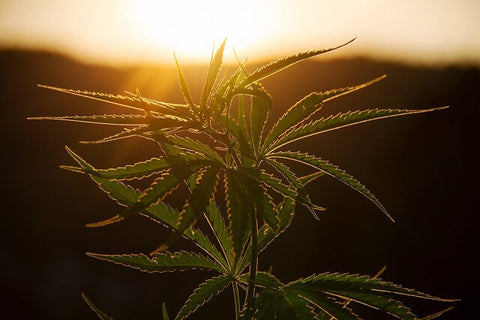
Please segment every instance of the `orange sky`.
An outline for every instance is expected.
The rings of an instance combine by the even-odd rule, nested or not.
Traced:
[[[272,55],[290,54],[302,50],[334,46],[355,37],[359,37],[352,45],[333,55],[365,55],[385,59],[393,59],[417,63],[474,63],[480,66],[480,0],[337,0],[331,1],[315,0],[245,0],[241,1],[215,0],[177,0],[173,1],[125,0],[88,0],[78,1],[56,0],[0,0],[0,46],[48,49],[68,53],[81,59],[99,63],[133,63],[140,62],[169,63],[173,61],[171,52],[175,51],[182,62],[208,62],[213,43],[218,43],[228,36],[227,59],[233,60],[232,46],[242,58],[247,57],[254,59]]]

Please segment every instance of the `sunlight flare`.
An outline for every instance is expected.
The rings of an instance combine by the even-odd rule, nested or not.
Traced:
[[[138,36],[144,39],[154,48],[174,50],[184,57],[200,60],[210,56],[214,42],[219,44],[224,38],[228,38],[228,46],[241,50],[253,47],[269,37],[273,33],[274,15],[271,8],[267,7],[265,2],[257,2],[252,0],[234,1],[216,0],[194,1],[188,0],[166,1],[138,0],[129,2],[129,15],[138,31]]]

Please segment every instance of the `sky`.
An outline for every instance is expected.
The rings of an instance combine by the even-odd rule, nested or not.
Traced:
[[[246,0],[240,1],[218,0],[156,0],[86,0],[78,1],[56,0],[0,0],[0,48],[22,48],[50,50],[68,54],[89,62],[110,64],[123,63],[173,63],[173,51],[182,62],[204,62],[209,61],[213,46],[227,38],[226,58],[233,61],[235,51],[240,58],[259,59],[266,57],[290,54],[305,50],[332,47],[357,37],[355,42],[331,56],[362,56],[420,64],[480,64],[480,0],[474,0],[291,0]]]

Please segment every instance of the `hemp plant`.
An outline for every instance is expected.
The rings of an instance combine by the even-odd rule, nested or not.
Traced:
[[[452,302],[381,280],[378,276],[331,273],[316,274],[286,283],[277,278],[272,272],[258,269],[259,255],[290,226],[298,206],[305,206],[316,220],[323,207],[313,204],[305,186],[325,174],[339,180],[368,199],[389,219],[394,220],[375,196],[359,181],[335,165],[315,155],[285,149],[293,142],[326,132],[369,121],[441,110],[447,107],[416,110],[400,109],[373,109],[347,112],[315,119],[314,115],[329,101],[364,88],[382,80],[385,75],[358,85],[322,92],[313,92],[297,102],[269,127],[273,100],[260,81],[305,59],[332,51],[349,44],[352,40],[337,47],[300,53],[267,64],[250,73],[245,70],[245,63],[240,63],[233,73],[220,77],[225,40],[212,57],[206,80],[198,103],[193,99],[176,57],[175,58],[179,82],[186,103],[178,104],[158,101],[142,96],[139,90],[119,95],[42,86],[49,89],[140,111],[133,114],[112,114],[85,116],[38,117],[32,118],[124,126],[120,133],[89,143],[103,143],[135,136],[155,141],[158,146],[158,157],[121,167],[98,169],[67,147],[67,151],[77,164],[60,168],[89,176],[106,194],[124,208],[109,219],[88,224],[87,227],[101,227],[122,221],[134,215],[141,215],[167,228],[170,232],[169,238],[150,253],[118,254],[86,253],[91,257],[146,272],[162,272],[200,269],[210,271],[212,276],[196,288],[175,316],[177,320],[186,318],[213,297],[229,287],[233,290],[234,307],[232,319],[297,319],[342,320],[361,319],[353,311],[358,303],[405,320],[420,319],[398,299],[407,296],[446,302]],[[189,190],[182,210],[177,210],[164,201],[181,184]],[[198,246],[198,252],[168,251],[182,237]],[[288,161],[312,167],[314,172],[305,176],[298,176],[288,165]],[[143,190],[131,186],[132,179],[146,179],[150,185]],[[83,294],[85,300],[101,319],[110,319]],[[209,230],[201,230],[196,221],[204,219]],[[421,319],[434,319],[451,308]],[[164,303],[163,318],[169,319]]]

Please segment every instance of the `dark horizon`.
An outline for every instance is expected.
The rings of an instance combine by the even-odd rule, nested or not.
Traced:
[[[480,69],[466,66],[447,66],[434,68],[368,60],[343,59],[302,62],[263,82],[274,98],[274,119],[295,102],[310,92],[352,85],[386,74],[388,78],[378,84],[326,105],[320,116],[348,110],[382,107],[428,108],[449,105],[449,110],[370,123],[318,136],[292,148],[318,154],[343,168],[369,187],[397,220],[393,225],[374,206],[350,189],[327,177],[311,186],[312,201],[329,209],[317,223],[306,210],[300,209],[292,226],[265,254],[259,264],[262,269],[270,267],[284,281],[325,271],[373,274],[387,264],[383,279],[445,298],[461,298],[461,303],[445,304],[428,301],[412,301],[411,305],[422,317],[452,305],[456,308],[439,319],[464,319],[474,315],[479,265],[475,258],[477,245],[479,159],[477,150],[480,133],[476,122],[480,115]],[[99,167],[122,165],[143,160],[156,154],[155,146],[137,139],[96,146],[77,144],[78,140],[96,139],[115,131],[114,128],[45,121],[27,121],[26,117],[121,112],[125,110],[39,88],[39,84],[116,93],[139,88],[143,96],[174,102],[182,102],[174,65],[115,68],[88,64],[52,53],[27,51],[0,50],[0,63],[2,70],[2,140],[4,176],[4,221],[0,225],[2,256],[2,309],[10,318],[27,319],[95,319],[94,315],[79,296],[83,291],[106,312],[118,319],[144,318],[161,314],[161,303],[165,301],[170,313],[174,314],[198,283],[205,279],[209,273],[147,274],[88,258],[83,252],[116,253],[148,252],[168,236],[164,229],[139,217],[102,229],[86,229],[84,225],[115,213],[119,208],[86,177],[57,169],[60,164],[73,164],[63,148],[67,145]],[[230,293],[227,289],[217,300],[206,304],[190,319],[230,318]],[[183,70],[194,97],[199,97],[206,67],[185,65]],[[188,243],[183,242],[174,248],[190,249]],[[179,290],[168,292],[176,280]],[[367,319],[377,319],[378,313],[368,314]]]

